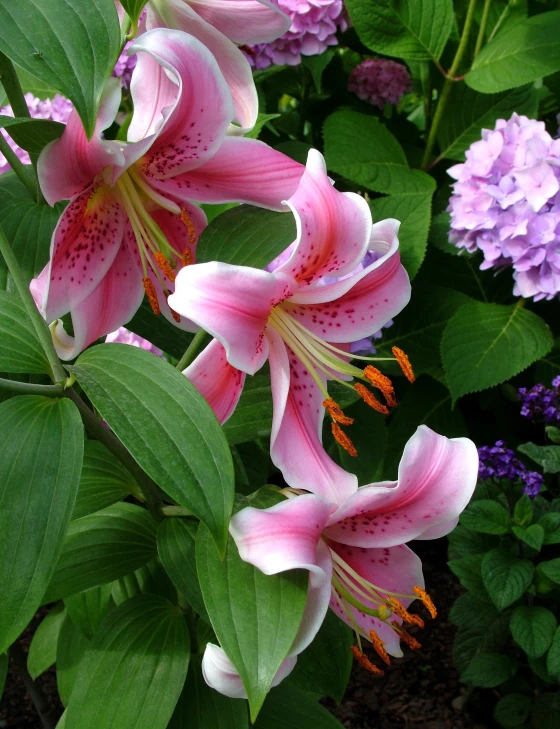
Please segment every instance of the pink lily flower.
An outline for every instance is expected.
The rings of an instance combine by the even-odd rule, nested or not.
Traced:
[[[397,220],[386,220],[373,225],[368,203],[357,194],[336,192],[327,175],[323,156],[311,149],[303,177],[295,193],[286,202],[296,218],[297,238],[290,256],[272,272],[214,262],[185,267],[178,275],[175,290],[169,301],[174,310],[193,321],[216,338],[184,372],[205,397],[222,423],[232,414],[241,393],[246,374],[254,374],[269,360],[274,411],[271,439],[271,456],[290,486],[313,491],[336,503],[343,500],[357,489],[356,477],[340,468],[328,457],[321,443],[321,428],[325,407],[332,418],[333,433],[345,448],[353,447],[339,425],[351,422],[330,398],[325,383],[331,378],[352,387],[346,380],[355,378],[372,381],[367,367],[365,372],[348,362],[349,343],[372,335],[404,308],[410,297],[410,282],[398,255]],[[384,408],[361,382],[353,386],[373,407]],[[368,249],[377,253],[377,260],[364,268],[360,265]],[[328,277],[345,277],[332,283]]]
[[[304,167],[256,140],[226,136],[234,113],[231,93],[211,52],[195,38],[179,31],[158,28],[139,37],[129,50],[139,55],[130,86],[135,110],[128,132],[129,143],[105,140],[101,133],[112,124],[119,107],[121,95],[118,78],[107,81],[93,138],[88,141],[78,115],[74,111],[61,138],[46,146],[39,159],[38,170],[43,195],[52,206],[57,200],[71,199],[53,234],[50,262],[30,286],[38,306],[49,324],[71,312],[75,337],[67,336],[60,322],[52,327],[55,344],[62,359],[71,359],[95,340],[119,328],[133,317],[146,291],[152,308],[183,328],[193,330],[193,323],[182,320],[166,303],[179,265],[194,261],[197,238],[206,224],[205,213],[191,202],[245,202],[282,210],[281,200],[295,190]]]
[[[390,657],[402,657],[401,639],[415,649],[420,646],[402,625],[408,623],[422,626],[423,621],[407,609],[415,599],[421,599],[434,617],[435,609],[425,590],[420,559],[403,543],[415,539],[432,539],[445,535],[454,528],[460,514],[469,502],[477,481],[478,455],[474,443],[467,438],[448,439],[421,425],[405,447],[398,471],[398,481],[376,483],[360,488],[341,505],[334,504],[315,494],[290,494],[291,498],[263,511],[249,506],[232,517],[230,530],[242,558],[266,574],[274,574],[293,569],[307,569],[313,574],[320,599],[316,600],[313,607],[319,616],[324,616],[326,603],[360,637],[371,641],[381,658],[388,664]],[[219,666],[210,655],[212,686],[220,691],[227,687]],[[379,673],[358,648],[353,648],[354,655],[370,670]],[[328,592],[319,592],[321,583],[330,585]],[[317,625],[307,614],[308,624]]]
[[[146,27],[150,29],[157,27],[167,27],[185,31],[200,40],[214,55],[232,93],[235,110],[236,132],[241,134],[253,128],[258,116],[258,98],[249,62],[236,44],[242,45],[269,42],[283,35],[291,25],[291,19],[269,0],[150,0],[147,7]]]

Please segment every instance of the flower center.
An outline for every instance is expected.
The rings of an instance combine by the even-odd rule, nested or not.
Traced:
[[[341,407],[330,397],[323,378],[320,373],[354,391],[371,407],[382,414],[389,414],[389,407],[395,407],[397,403],[393,386],[389,378],[372,365],[367,365],[363,370],[351,363],[350,359],[370,361],[396,360],[409,380],[414,382],[414,375],[409,361],[403,351],[394,346],[393,350],[394,358],[369,357],[353,355],[327,342],[307,329],[279,304],[273,309],[269,319],[269,323],[306,368],[325,398],[323,405],[331,417],[331,427],[334,438],[350,455],[356,456],[357,452],[349,437],[340,426],[353,424],[353,419],[345,415]],[[385,405],[362,382],[348,383],[349,378],[360,380],[373,386],[381,392],[385,400]]]

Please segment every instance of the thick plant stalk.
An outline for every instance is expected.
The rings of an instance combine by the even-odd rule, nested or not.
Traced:
[[[0,152],[3,154],[11,168],[35,200],[37,194],[37,186],[28,173],[29,166],[23,165],[4,137],[0,133]]]
[[[29,394],[40,395],[48,397],[59,397],[64,393],[64,389],[62,385],[46,385],[22,382],[15,380],[0,378],[0,390],[5,390],[17,394]]]
[[[192,363],[198,354],[204,347],[209,336],[206,331],[200,329],[195,335],[181,358],[176,366],[177,370],[182,371],[190,364]]]

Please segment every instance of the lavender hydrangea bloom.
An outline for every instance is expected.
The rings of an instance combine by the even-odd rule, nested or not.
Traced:
[[[29,93],[25,93],[25,99],[31,115],[33,118],[50,120],[59,122],[66,123],[69,117],[73,107],[71,102],[66,98],[58,94],[51,99],[42,100]],[[30,164],[30,159],[28,153],[20,148],[9,136],[2,128],[0,132],[23,164]],[[0,174],[4,173],[11,169],[5,157],[0,152]],[[0,115],[14,116],[11,106],[0,107]]]
[[[484,446],[478,449],[479,459],[479,471],[478,478],[482,481],[494,478],[499,480],[504,479],[512,481],[520,481],[524,484],[523,492],[533,499],[538,494],[543,483],[543,476],[537,472],[528,470],[526,466],[516,457],[514,451],[508,447],[504,441],[500,440],[493,446]]]
[[[546,388],[543,384],[539,383],[531,388],[519,388],[518,393],[522,403],[521,416],[535,420],[543,420],[546,424],[551,425],[560,426],[560,375],[552,381],[552,388]]]
[[[120,327],[119,329],[107,335],[106,340],[107,343],[119,343],[128,344],[156,354],[158,356],[162,356],[163,351],[147,340],[137,335],[124,327]]]
[[[336,32],[347,30],[348,20],[342,0],[272,0],[281,10],[292,18],[292,24],[289,30],[281,37],[269,43],[259,44],[248,47],[247,57],[253,68],[258,70],[266,68],[273,64],[278,65],[296,65],[301,63],[301,55],[310,56],[320,54],[330,46],[337,45]]]
[[[129,88],[132,73],[136,65],[137,59],[136,55],[128,56],[127,51],[133,41],[128,41],[124,47],[122,52],[117,61],[112,73],[112,77],[120,78],[124,87]]]
[[[450,242],[471,252],[482,250],[485,259],[480,269],[513,267],[515,283],[514,294],[535,300],[552,299],[560,293],[560,139],[554,139],[546,132],[544,123],[514,114],[510,120],[497,120],[494,130],[482,130],[482,140],[472,144],[466,154],[466,162],[452,167],[448,172],[456,180],[448,209],[451,213]]]
[[[376,59],[367,59],[361,63],[352,71],[348,80],[348,90],[355,93],[359,98],[381,108],[387,103],[398,104],[404,94],[411,90],[411,78],[407,68],[403,64],[387,59],[378,58]]]

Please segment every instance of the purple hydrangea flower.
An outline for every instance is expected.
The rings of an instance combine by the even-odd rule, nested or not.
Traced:
[[[158,356],[163,356],[163,351],[147,340],[137,335],[124,327],[120,327],[119,329],[107,335],[106,342],[120,343],[127,344],[140,348],[146,351],[154,353]]]
[[[67,122],[73,107],[71,102],[66,98],[58,94],[51,99],[42,100],[34,96],[30,93],[25,93],[25,99],[31,115],[33,118],[50,120],[65,123]],[[30,159],[28,153],[20,148],[9,136],[2,128],[0,132],[2,134],[23,164],[30,164]],[[4,173],[11,169],[5,157],[0,152],[0,174]],[[0,115],[14,116],[11,106],[0,107]]]
[[[543,384],[539,383],[531,388],[519,388],[518,393],[522,403],[521,415],[532,420],[541,420],[550,425],[560,426],[560,375],[552,381],[552,388],[546,388]]]
[[[301,63],[301,55],[310,56],[320,54],[330,46],[337,46],[336,32],[347,30],[348,20],[342,0],[272,0],[281,10],[292,18],[292,24],[289,30],[281,37],[269,43],[259,44],[248,47],[247,58],[254,69],[263,69],[273,65],[296,65]]]
[[[538,494],[543,483],[543,476],[537,472],[528,470],[526,466],[516,457],[514,451],[508,447],[504,441],[500,440],[493,446],[484,446],[478,449],[479,459],[479,471],[478,478],[482,481],[490,479],[506,479],[512,481],[520,481],[524,484],[523,492],[533,499]]]
[[[133,41],[128,41],[124,47],[122,52],[119,57],[112,73],[112,77],[120,78],[124,87],[129,88],[132,74],[137,62],[137,58],[136,54],[129,56],[127,51]]]
[[[404,94],[411,90],[411,77],[405,65],[388,59],[379,58],[375,59],[367,59],[361,63],[352,71],[348,80],[348,90],[355,93],[360,99],[381,108],[387,103],[398,104]]]
[[[471,252],[482,250],[484,257],[481,269],[513,267],[515,281],[514,294],[535,300],[552,299],[560,293],[560,139],[553,139],[545,129],[544,123],[514,113],[510,120],[497,120],[494,130],[482,130],[482,139],[472,144],[466,154],[466,162],[452,167],[448,172],[456,180],[448,209],[451,213],[450,242]]]

